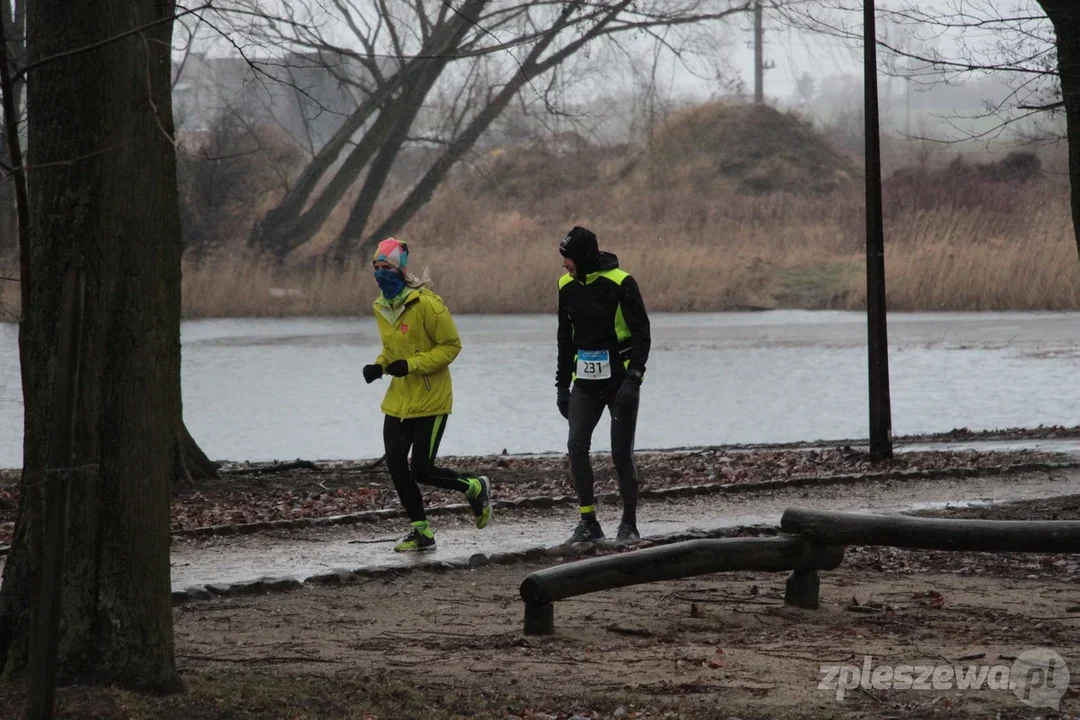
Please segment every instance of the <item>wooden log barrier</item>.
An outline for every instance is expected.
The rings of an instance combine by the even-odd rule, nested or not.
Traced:
[[[550,603],[579,595],[633,585],[727,571],[810,571],[837,568],[843,559],[843,548],[823,546],[799,537],[702,539],[664,545],[620,554],[577,561],[534,572],[523,580],[519,591],[526,606],[525,633],[549,633],[553,631],[553,616]],[[791,604],[807,606],[809,599]]]
[[[992,520],[930,518],[915,517],[899,514],[871,514],[789,508],[781,516],[782,531],[828,545],[890,546],[903,548],[937,550],[998,552],[1080,553],[1080,521]]]

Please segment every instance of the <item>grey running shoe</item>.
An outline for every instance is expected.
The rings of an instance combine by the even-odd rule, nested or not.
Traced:
[[[617,531],[617,540],[621,542],[634,542],[640,540],[640,535],[636,527],[636,524],[623,520],[620,524]]]
[[[581,519],[570,537],[565,544],[572,544],[586,542],[595,542],[606,538],[598,521]]]

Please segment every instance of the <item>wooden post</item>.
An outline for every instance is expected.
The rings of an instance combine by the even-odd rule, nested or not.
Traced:
[[[527,635],[554,634],[554,606],[549,603],[544,605],[534,606],[526,605],[524,611],[524,633]]]
[[[53,390],[50,440],[44,478],[45,487],[44,540],[37,566],[39,576],[37,601],[34,606],[28,663],[29,687],[26,710],[26,720],[49,720],[53,716],[58,659],[59,633],[68,502],[72,472],[74,423],[77,395],[85,284],[82,271],[72,265],[66,274],[61,302],[56,377]]]
[[[805,609],[818,609],[820,602],[819,598],[820,582],[817,570],[794,570],[787,579],[785,585],[785,604]]]
[[[906,548],[960,551],[1058,553],[1080,553],[1080,521],[988,520],[925,518],[896,514],[882,515],[788,508],[783,514],[780,527],[786,532],[801,535],[827,545],[876,545]]]

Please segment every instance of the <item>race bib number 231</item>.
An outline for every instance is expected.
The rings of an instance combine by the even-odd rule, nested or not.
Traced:
[[[577,369],[576,374],[578,378],[589,380],[607,379],[611,377],[610,356],[608,350],[589,351],[580,349],[577,354]]]

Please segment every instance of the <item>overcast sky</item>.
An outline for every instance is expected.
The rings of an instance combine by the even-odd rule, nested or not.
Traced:
[[[766,96],[785,105],[795,100],[797,79],[807,72],[822,89],[831,77],[848,76],[849,83],[831,83],[832,87],[844,86],[846,94],[858,96],[862,73],[861,8],[857,0],[825,0],[832,3],[845,2],[856,10],[845,13],[815,9],[814,15],[851,29],[856,39],[847,41],[819,33],[796,29],[768,18],[765,25],[765,59],[774,66],[765,73]],[[714,31],[721,33],[715,52],[710,50],[693,70],[688,70],[669,55],[660,65],[657,77],[669,100],[705,99],[728,95],[733,80],[740,80],[745,91],[752,92],[754,83],[752,15],[748,13]],[[569,87],[562,99],[575,103],[589,103],[597,98],[641,90],[641,66],[627,72],[626,55],[601,51],[576,55],[573,61],[595,76],[589,81]],[[1035,0],[878,0],[878,10],[911,7],[932,12],[960,8],[975,15],[1011,15],[1014,11],[1037,16],[1043,15]],[[948,92],[923,93],[923,115],[929,106],[943,114],[968,111],[985,99],[952,87]],[[886,77],[879,66],[884,116],[892,92],[892,106],[919,105],[907,98],[919,92],[902,79]],[[944,34],[927,39],[946,56],[956,56],[955,39]],[[504,75],[514,71],[514,55],[526,52],[523,47],[490,57],[495,63],[504,65]],[[879,22],[879,37],[888,32],[893,42],[901,32],[896,26]],[[235,49],[218,37],[212,44],[226,54],[235,54]],[[718,60],[715,56],[723,56],[720,72],[726,84],[722,84],[708,62]],[[641,38],[638,64],[648,59],[647,38]],[[892,121],[910,124],[911,109],[902,109],[903,117]],[[348,45],[348,27],[342,27],[339,42]],[[826,113],[835,103],[827,97],[816,100],[827,104]],[[879,60],[884,65],[888,51],[880,51]],[[977,43],[981,40],[969,31],[968,40]],[[964,103],[962,108],[948,106],[953,102]],[[978,92],[985,92],[985,78],[976,78],[984,82]],[[453,82],[453,71],[447,74],[448,82]]]
[[[776,66],[765,74],[766,95],[780,97],[794,94],[797,79],[805,71],[818,78],[848,74],[862,76],[862,50],[860,46],[830,37],[766,22],[765,58]],[[997,12],[1003,15],[1021,14],[1042,16],[1042,11],[1035,0],[879,0],[876,7],[898,9],[911,6],[924,10],[941,12],[959,7],[975,15]],[[749,89],[753,87],[754,66],[752,22],[749,17],[739,25],[741,31],[736,33],[743,42],[731,42],[732,69],[740,74]],[[680,68],[673,67],[672,71],[677,87],[691,93],[709,95],[709,86]],[[934,36],[933,41],[943,53],[950,55],[955,52],[955,40],[949,34]],[[849,27],[861,32],[861,13],[844,13],[844,19]],[[978,37],[968,32],[968,40],[978,42]],[[885,30],[879,24],[879,35]]]

